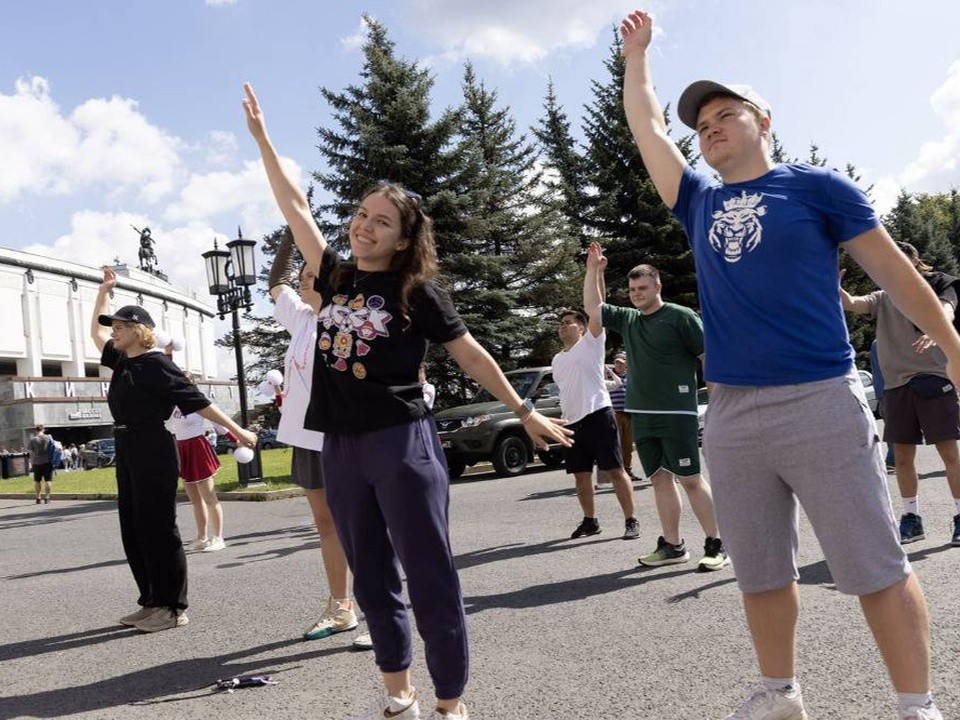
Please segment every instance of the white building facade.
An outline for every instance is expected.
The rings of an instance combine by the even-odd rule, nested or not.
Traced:
[[[58,441],[78,444],[111,434],[112,420],[106,401],[109,371],[99,365],[100,355],[90,337],[90,324],[102,273],[100,269],[0,247],[0,448],[18,452],[27,442],[37,424],[43,424]],[[216,308],[198,298],[198,291],[176,289],[159,276],[123,264],[112,267],[119,277],[110,302],[111,312],[127,304],[145,307],[159,328],[184,340],[184,349],[174,354],[175,363],[193,375],[200,389],[230,415],[240,406],[236,383],[217,379],[214,320]]]

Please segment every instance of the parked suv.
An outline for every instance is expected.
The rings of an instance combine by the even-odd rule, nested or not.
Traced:
[[[112,466],[115,461],[115,438],[104,438],[89,441],[85,444],[85,448],[82,454],[81,460],[83,469],[91,469]]]
[[[487,391],[483,389],[470,404],[455,407],[436,413],[435,418],[451,477],[460,477],[468,465],[490,460],[499,476],[514,476],[522,473],[536,455],[547,467],[559,467],[563,462],[561,446],[555,445],[546,450],[536,449],[516,415]],[[509,371],[505,376],[521,398],[533,400],[537,411],[548,417],[561,418],[558,386],[554,383],[550,366]]]

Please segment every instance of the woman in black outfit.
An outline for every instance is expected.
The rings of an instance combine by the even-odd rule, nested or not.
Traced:
[[[114,420],[119,515],[123,548],[140,593],[138,610],[120,619],[121,623],[149,633],[186,625],[187,589],[186,560],[176,522],[176,496],[178,468],[176,442],[163,425],[176,405],[185,415],[194,412],[233,431],[245,446],[255,447],[256,435],[245,430],[216,408],[156,345],[153,319],[140,306],[126,306],[109,315],[109,293],[117,281],[114,272],[106,268],[95,304],[90,337],[102,354],[101,364],[113,370],[108,393],[108,404]]]

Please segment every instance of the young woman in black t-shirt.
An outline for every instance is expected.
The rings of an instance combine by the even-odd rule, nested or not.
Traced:
[[[255,447],[256,435],[241,428],[206,398],[167,355],[155,348],[154,323],[148,312],[137,306],[125,306],[109,315],[109,293],[118,281],[114,272],[106,267],[94,308],[90,336],[101,354],[101,364],[113,370],[107,400],[113,418],[116,443],[116,473],[121,536],[124,552],[139,589],[138,610],[120,619],[120,623],[145,632],[154,632],[187,625],[186,562],[176,521],[176,494],[178,479],[178,460],[175,439],[163,424],[177,406],[184,415],[194,412],[231,430],[246,446]]]
[[[317,288],[323,297],[317,332],[317,347],[307,427],[326,432],[323,459],[328,501],[355,580],[355,595],[366,616],[374,644],[375,656],[390,698],[383,716],[407,720],[419,717],[419,708],[410,678],[410,627],[402,598],[398,558],[406,574],[410,600],[425,647],[427,664],[436,689],[438,719],[460,720],[468,716],[461,699],[468,675],[468,650],[462,598],[448,538],[449,478],[433,419],[425,403],[418,372],[429,342],[442,343],[462,369],[521,417],[524,429],[540,447],[552,441],[570,445],[569,431],[522,402],[490,355],[470,335],[445,292],[435,281],[437,262],[431,219],[424,213],[421,197],[394,183],[381,183],[364,196],[349,229],[352,261],[343,263],[327,245],[312,216],[306,196],[283,169],[267,134],[260,108],[249,84],[245,109],[249,131],[258,143],[274,196],[308,265],[317,271]]]

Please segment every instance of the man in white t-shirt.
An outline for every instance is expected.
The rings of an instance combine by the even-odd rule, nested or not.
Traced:
[[[617,426],[604,376],[604,349],[605,333],[596,320],[589,321],[581,311],[564,309],[559,316],[559,336],[564,348],[552,360],[553,377],[559,388],[561,407],[569,429],[574,430],[574,445],[564,449],[565,470],[575,477],[577,494],[584,516],[582,521],[571,535],[573,539],[598,534],[601,529],[595,513],[592,478],[594,465],[608,473],[625,517],[624,539],[637,539],[640,533],[639,523],[634,513],[633,488],[624,469]]]

